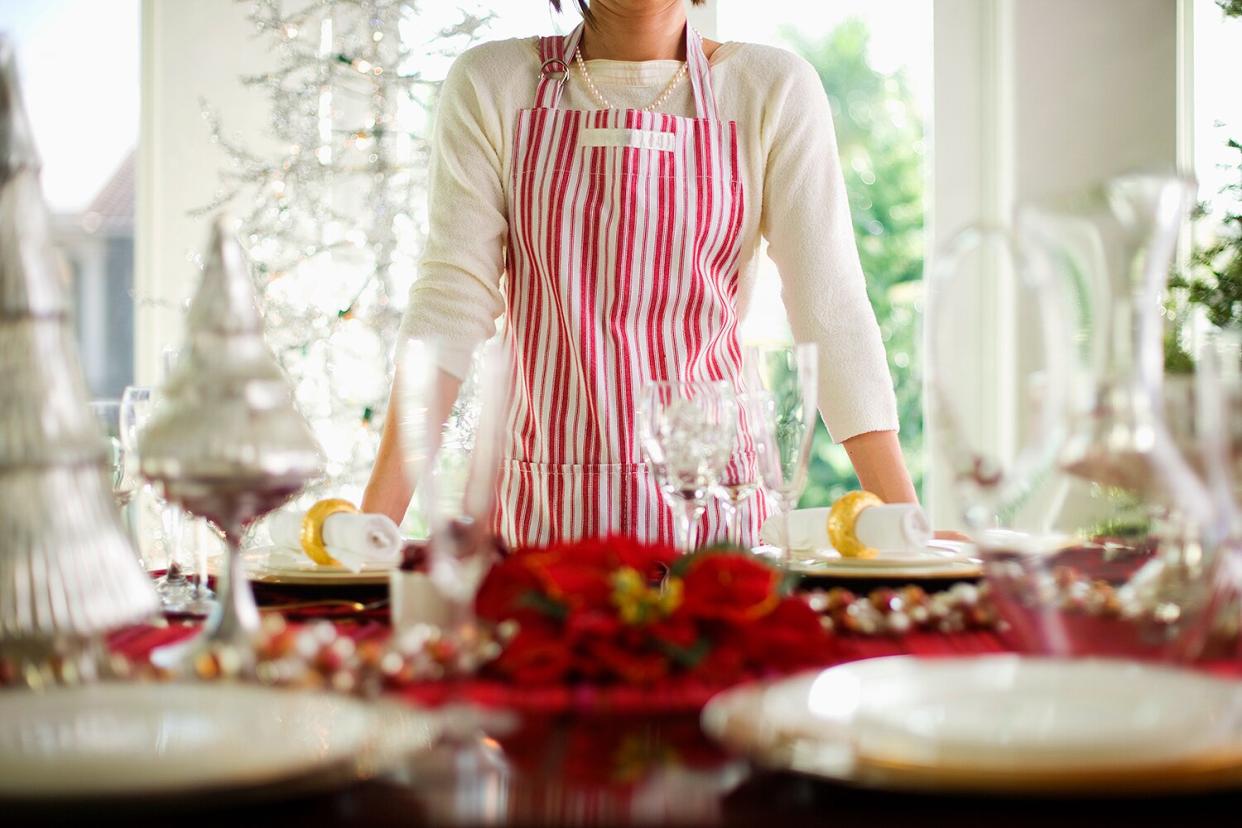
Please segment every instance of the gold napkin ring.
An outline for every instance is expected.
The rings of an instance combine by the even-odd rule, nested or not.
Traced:
[[[843,558],[872,558],[878,554],[877,550],[866,546],[858,540],[855,531],[856,521],[861,512],[870,507],[884,504],[883,500],[871,492],[860,490],[847,493],[836,501],[830,510],[827,522],[828,537],[833,547]]]
[[[300,544],[303,551],[316,563],[322,565],[336,565],[339,563],[328,553],[323,540],[323,526],[329,516],[339,513],[358,513],[358,508],[348,501],[341,499],[325,499],[317,502],[310,507],[303,518],[300,529]]]

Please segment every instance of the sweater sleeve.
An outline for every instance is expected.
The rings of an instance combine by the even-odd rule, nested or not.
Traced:
[[[768,252],[780,272],[783,300],[796,341],[816,344],[818,353],[818,402],[820,413],[833,439],[838,442],[866,432],[898,429],[895,397],[879,327],[869,300],[856,246],[829,102],[812,65],[799,59],[773,93],[772,104],[763,121],[764,144],[768,147],[762,199],[761,231],[768,242]]]
[[[428,234],[401,328],[402,338],[436,339],[444,349],[439,360],[445,369],[463,378],[473,349],[495,333],[495,324],[505,307],[500,287],[508,225],[503,184],[503,138],[498,106],[481,95],[477,72],[480,54],[472,49],[456,59],[441,88],[432,139],[428,201]]]

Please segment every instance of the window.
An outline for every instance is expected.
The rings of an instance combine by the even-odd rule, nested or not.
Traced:
[[[923,420],[918,338],[923,263],[925,120],[929,107],[931,60],[932,4],[884,0],[842,0],[829,4],[809,4],[800,0],[718,0],[716,39],[760,42],[791,49],[815,65],[831,102],[859,250],[870,296],[882,330],[897,393],[903,449],[916,485],[921,487],[923,472]],[[813,453],[811,480],[802,505],[825,505],[858,485],[844,448],[832,444],[821,422]],[[776,270],[765,257],[743,335],[760,339],[789,336]]]
[[[1209,210],[1208,225],[1216,224],[1231,210],[1236,213],[1242,208],[1242,152],[1230,146],[1230,140],[1242,143],[1242,97],[1238,93],[1237,79],[1242,76],[1242,53],[1237,48],[1242,39],[1242,18],[1225,16],[1216,0],[1194,0],[1193,104],[1193,161],[1195,174],[1199,181],[1199,198]]]
[[[77,312],[76,326],[83,366],[92,395],[117,398],[133,377],[135,152],[139,127],[139,0],[53,0],[37,3],[8,0],[0,4],[0,28],[15,39],[25,102],[43,164],[42,183],[50,212],[53,240],[72,279]]]

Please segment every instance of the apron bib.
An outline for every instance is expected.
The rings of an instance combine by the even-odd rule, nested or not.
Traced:
[[[517,114],[507,195],[509,221],[505,333],[513,359],[513,393],[509,407],[498,501],[498,531],[512,545],[542,545],[581,538],[623,535],[647,541],[673,541],[673,516],[644,460],[638,438],[636,413],[644,383],[654,380],[741,380],[741,357],[736,310],[740,229],[744,205],[739,169],[736,122],[718,120],[709,69],[698,33],[686,26],[686,51],[697,116],[692,118],[638,110],[568,110],[557,108],[583,30],[581,25],[567,36],[540,39],[542,66],[534,106]],[[744,543],[755,543],[766,504],[759,492],[739,512]],[[699,525],[699,543],[725,538],[721,513],[713,500]]]

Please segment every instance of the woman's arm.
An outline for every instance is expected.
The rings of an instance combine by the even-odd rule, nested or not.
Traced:
[[[818,355],[818,408],[833,439],[844,444],[863,487],[887,501],[914,501],[916,496],[897,441],[897,408],[882,338],[869,298],[858,254],[830,107],[818,75],[807,62],[790,55],[787,69],[771,91],[765,114],[767,151],[761,229],[769,244],[768,253],[778,267],[782,284],[782,296],[796,341],[816,344]]]
[[[403,521],[411,499],[413,490],[405,473],[403,455],[400,442],[398,412],[395,383],[394,383],[377,454],[363,497],[361,508],[364,513],[377,513],[386,515],[399,525]]]
[[[905,463],[896,431],[874,431],[853,436],[843,442],[863,489],[871,492],[888,503],[906,502],[917,503],[918,498]]]
[[[504,309],[499,284],[504,265],[503,250],[508,228],[502,181],[503,126],[502,107],[496,104],[495,77],[512,73],[502,44],[488,44],[468,50],[454,62],[441,88],[433,135],[429,187],[428,235],[397,344],[412,338],[436,342],[441,368],[433,411],[437,425],[444,422],[470,363],[472,351],[495,333],[495,321]],[[412,495],[399,438],[400,414],[395,380],[377,456],[363,499],[363,511],[384,513],[399,523],[404,517]]]

